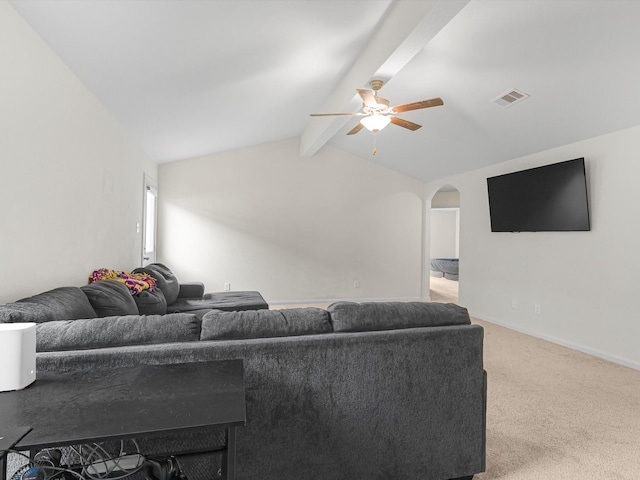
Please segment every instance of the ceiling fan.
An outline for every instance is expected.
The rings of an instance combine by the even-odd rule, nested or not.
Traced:
[[[395,116],[393,115],[397,113],[443,105],[443,100],[438,97],[426,100],[390,107],[388,100],[377,95],[384,82],[381,80],[372,80],[370,83],[372,90],[360,89],[356,89],[363,102],[363,106],[361,111],[356,113],[335,113],[311,114],[311,116],[358,116],[363,117],[357,125],[346,134],[351,135],[358,133],[364,127],[373,132],[378,132],[391,123],[404,128],[414,131],[422,126]]]

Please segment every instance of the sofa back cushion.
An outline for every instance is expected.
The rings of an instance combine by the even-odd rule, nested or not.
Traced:
[[[51,351],[78,350],[135,345],[152,344],[195,341],[199,339],[201,323],[197,316],[189,314],[168,314],[166,315],[139,315],[106,317],[82,320],[47,322],[36,326],[36,350],[40,352]]]
[[[129,289],[123,283],[112,280],[99,281],[80,287],[88,299],[96,313],[96,317],[135,315],[139,314],[138,308]]]
[[[45,306],[34,303],[19,303],[10,303],[0,306],[0,323],[23,323],[32,322],[39,323],[46,322],[51,320],[51,312]]]
[[[328,307],[334,332],[355,332],[385,330],[409,328],[456,325],[464,325],[471,324],[467,309],[454,304],[415,302],[373,302],[365,303],[343,302],[336,302]]]
[[[179,283],[177,279],[170,269],[163,264],[159,263],[153,263],[144,267],[136,268],[132,273],[144,273],[153,277],[156,281],[157,288],[161,290],[164,295],[167,305],[170,305],[175,302],[178,297],[180,289]]]
[[[309,307],[303,308],[276,310],[253,310],[230,312],[210,312],[204,315],[202,325],[201,340],[221,340],[294,336],[327,333],[332,331],[328,313],[323,309]]]
[[[31,322],[40,323],[59,320],[69,320],[96,317],[96,313],[81,289],[77,287],[61,287],[32,296],[0,307],[0,322]]]

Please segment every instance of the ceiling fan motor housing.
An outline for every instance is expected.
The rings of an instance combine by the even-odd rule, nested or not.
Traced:
[[[381,89],[384,83],[382,80],[371,80],[370,83],[371,88],[376,92]]]

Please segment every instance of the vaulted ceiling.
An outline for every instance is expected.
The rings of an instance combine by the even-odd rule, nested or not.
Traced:
[[[123,126],[157,162],[161,163],[300,136],[302,155],[312,155],[327,143],[424,181],[428,181],[640,124],[640,64],[637,60],[640,43],[640,2],[633,0],[187,0],[180,1],[144,0],[12,0],[12,4]],[[367,88],[372,78],[386,81],[379,94],[395,105],[441,96],[445,105],[402,113],[400,117],[423,126],[414,132],[391,124],[376,135],[364,129],[356,135],[345,135],[359,121],[353,117],[309,117],[310,112],[355,112],[362,106],[356,88]],[[491,100],[515,88],[531,97],[507,107],[499,106]],[[371,155],[375,137],[377,155]]]

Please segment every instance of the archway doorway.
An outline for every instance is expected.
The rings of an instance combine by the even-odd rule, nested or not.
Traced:
[[[430,243],[429,267],[430,281],[430,297],[432,302],[451,303],[458,303],[459,281],[459,240],[460,218],[460,193],[456,188],[450,185],[445,185],[438,190],[431,200]]]

